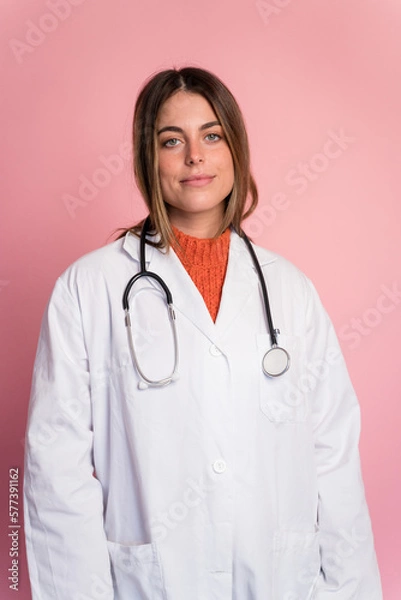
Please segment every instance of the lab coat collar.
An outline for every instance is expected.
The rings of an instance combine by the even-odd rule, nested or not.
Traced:
[[[244,242],[237,233],[231,230],[228,265],[224,283],[221,302],[216,322],[213,321],[201,295],[173,249],[167,253],[152,246],[146,245],[146,268],[162,277],[172,293],[174,306],[177,311],[187,318],[215,344],[220,344],[230,326],[241,311],[250,295],[258,292],[259,283],[251,257]],[[128,232],[123,243],[123,248],[138,264],[137,269],[139,269],[139,238]],[[255,248],[261,267],[273,263],[276,259],[275,255],[261,248]],[[148,280],[153,286],[159,285],[153,280]]]

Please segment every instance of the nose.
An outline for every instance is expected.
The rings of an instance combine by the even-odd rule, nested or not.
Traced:
[[[199,142],[192,141],[187,143],[186,163],[189,165],[197,164],[203,162],[204,158],[202,150]]]

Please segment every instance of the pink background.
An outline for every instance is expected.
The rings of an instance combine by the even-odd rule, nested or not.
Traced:
[[[220,76],[232,90],[243,109],[250,136],[254,171],[260,190],[260,208],[245,227],[255,241],[287,256],[312,278],[335,324],[362,409],[361,455],[367,497],[369,502],[386,600],[399,600],[401,593],[400,383],[401,298],[388,291],[401,288],[400,117],[401,95],[401,6],[399,0],[234,0],[183,0],[140,2],[93,0],[2,0],[2,143],[0,304],[1,316],[1,463],[0,594],[3,600],[16,597],[8,587],[8,469],[23,466],[23,439],[32,367],[42,313],[57,276],[77,257],[109,241],[115,228],[133,223],[145,212],[133,183],[127,146],[135,97],[145,77],[160,69],[193,64],[210,69]],[[20,600],[31,598],[20,533]],[[340,147],[328,141],[336,135],[344,136]],[[119,154],[125,157],[109,162],[110,156]],[[300,180],[305,165],[309,177]]]

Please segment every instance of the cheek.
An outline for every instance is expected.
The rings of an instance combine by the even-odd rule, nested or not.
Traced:
[[[162,187],[166,185],[168,183],[170,176],[170,171],[168,167],[165,163],[165,161],[163,161],[159,163],[159,176]]]
[[[231,153],[228,148],[225,148],[223,152],[221,154],[219,158],[220,164],[222,168],[227,174],[227,176],[229,176],[233,175],[234,170],[234,166],[232,157]]]
[[[233,186],[234,180],[234,167],[232,158],[230,153],[230,155],[226,158],[225,169],[227,182],[230,182]]]
[[[177,172],[176,163],[174,157],[168,156],[169,157],[164,156],[164,157],[159,158],[159,173],[160,179],[166,182],[174,178]]]

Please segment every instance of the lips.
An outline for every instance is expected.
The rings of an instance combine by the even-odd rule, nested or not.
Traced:
[[[214,175],[201,174],[197,174],[184,179],[179,182],[182,184],[187,185],[195,187],[200,187],[208,184],[214,179]]]

